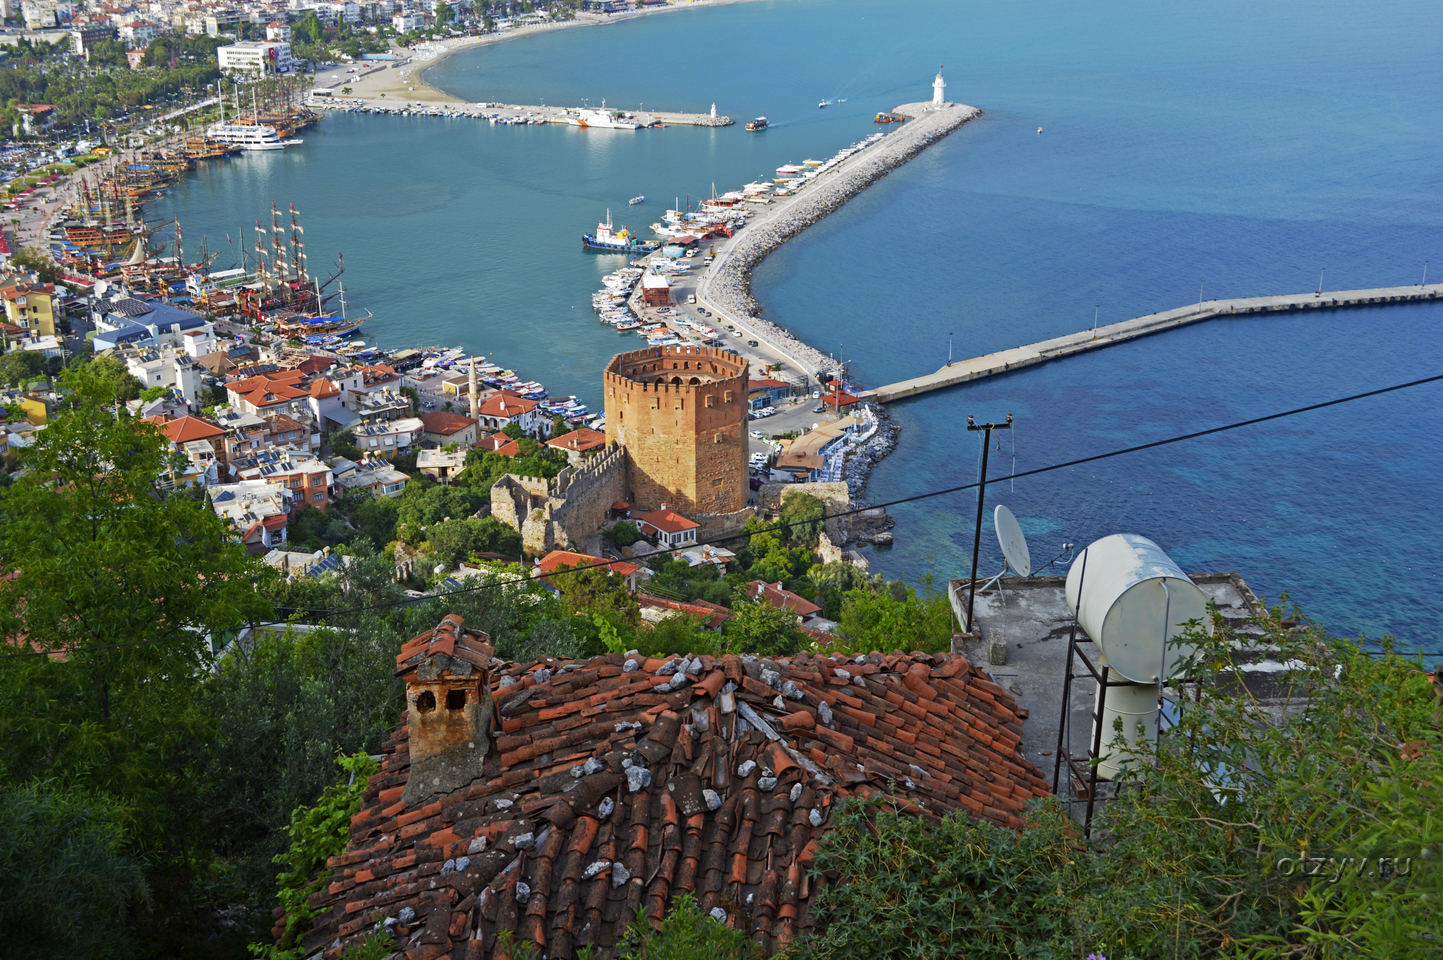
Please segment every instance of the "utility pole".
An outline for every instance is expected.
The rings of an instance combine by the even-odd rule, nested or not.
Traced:
[[[981,531],[983,518],[990,438],[993,430],[1010,429],[1013,422],[1013,416],[1008,414],[1005,423],[998,424],[994,423],[976,424],[972,416],[967,417],[967,430],[971,432],[984,431],[984,442],[978,491],[978,496],[971,571],[971,582],[968,601],[966,627],[969,633],[974,630],[974,610]]]

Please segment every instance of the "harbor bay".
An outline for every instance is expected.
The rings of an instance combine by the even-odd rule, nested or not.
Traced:
[[[926,3],[875,25],[863,4],[815,2],[747,4],[540,37],[453,56],[427,78],[467,99],[533,103],[546,85],[573,102],[613,63],[631,61],[702,31],[738,52],[724,89],[691,89],[632,75],[593,96],[701,112],[713,101],[729,116],[771,115],[771,130],[584,131],[560,127],[498,127],[425,118],[330,115],[294,153],[242,158],[199,172],[154,208],[217,248],[276,201],[304,211],[312,256],[345,250],[348,297],[376,313],[364,336],[386,346],[461,345],[596,404],[601,363],[633,342],[594,322],[586,298],[617,260],[582,254],[574,237],[606,213],[640,230],[656,213],[625,210],[628,196],[692,197],[738,185],[783,163],[826,154],[869,133],[871,114],[923,96],[937,61],[960,53],[967,64],[948,67],[950,95],[988,111],[769,256],[751,283],[765,316],[825,353],[839,353],[864,387],[907,378],[946,362],[949,332],[961,357],[1080,330],[1097,309],[1113,321],[1188,302],[1205,283],[1207,299],[1309,290],[1325,268],[1331,289],[1413,283],[1440,237],[1437,195],[1435,107],[1410,91],[1437,68],[1404,59],[1391,74],[1362,76],[1311,62],[1320,47],[1382,42],[1352,29],[1342,7],[1331,26],[1302,25],[1311,52],[1251,57],[1300,26],[1301,6],[1243,13],[1251,40],[1234,50],[1204,28],[1180,57],[1181,18],[1145,23],[1122,8],[1094,24],[1047,4],[1026,32],[981,10]],[[1386,556],[1356,574],[1358,545],[1401,536],[1411,566],[1438,558],[1418,529],[1418,505],[1437,499],[1436,480],[1415,465],[1438,461],[1431,431],[1417,429],[1438,407],[1424,394],[1369,406],[1361,442],[1348,415],[1276,429],[1255,443],[1190,452],[998,490],[1044,547],[1133,526],[1160,541],[1191,569],[1239,569],[1266,596],[1285,589],[1339,631],[1392,629],[1416,641],[1441,608],[1422,594],[1385,605],[1379,590],[1403,579]],[[898,449],[873,475],[869,496],[881,501],[963,481],[976,471],[977,446],[959,426],[967,415],[1018,414],[1018,469],[1340,394],[1409,377],[1437,361],[1436,307],[1419,305],[1346,316],[1219,321],[893,407],[904,428]],[[887,574],[956,573],[971,548],[965,497],[899,509],[898,545],[871,558]],[[831,52],[775,68],[777,41],[756,31],[763,18],[778,35],[816,24]],[[918,43],[926,18],[959,28],[965,16],[976,42]],[[483,96],[447,79],[468,67],[491,80]],[[1356,506],[1360,486],[1379,504],[1371,513]],[[1303,81],[1279,94],[1283,76]]]

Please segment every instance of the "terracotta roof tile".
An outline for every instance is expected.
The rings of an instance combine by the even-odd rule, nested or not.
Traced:
[[[321,913],[303,945],[332,959],[367,935],[377,915],[411,918],[396,925],[408,959],[493,957],[502,931],[532,941],[545,956],[570,957],[585,943],[610,953],[634,916],[661,916],[675,897],[692,892],[705,912],[717,907],[767,953],[779,950],[811,925],[809,903],[819,886],[807,874],[839,798],[875,795],[905,783],[898,806],[929,819],[956,809],[1017,829],[1026,800],[1048,793],[1042,777],[1017,751],[1020,722],[1014,701],[983,672],[960,657],[905,656],[858,663],[804,656],[782,661],[728,656],[639,661],[612,654],[589,661],[494,662],[487,638],[452,616],[403,646],[397,664],[408,683],[410,710],[419,710],[417,692],[467,681],[485,708],[408,715],[386,746],[381,770],[369,781],[345,854],[331,859],[333,872],[313,902]],[[455,765],[450,791],[410,805],[403,799],[416,771],[436,762],[437,717],[465,735],[450,750],[485,739],[490,746]]]

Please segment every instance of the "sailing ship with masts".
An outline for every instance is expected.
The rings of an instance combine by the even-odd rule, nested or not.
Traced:
[[[340,337],[355,333],[371,315],[346,317],[343,287],[327,293],[344,271],[343,257],[338,255],[336,270],[323,282],[310,274],[300,213],[291,204],[288,223],[282,223],[282,212],[272,203],[272,223],[268,229],[256,220],[255,264],[253,273],[238,282],[216,285],[206,283],[205,278],[196,278],[189,286],[200,304],[210,307],[213,300],[233,301],[235,312],[252,324],[270,327],[283,336],[300,339]],[[339,298],[341,311],[339,317],[331,311],[329,303]]]

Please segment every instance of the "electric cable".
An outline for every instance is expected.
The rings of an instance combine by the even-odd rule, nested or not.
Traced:
[[[1035,476],[1196,439],[1442,381],[1443,373],[1270,414],[1028,470],[1015,474],[1015,479]],[[957,485],[825,515],[820,518],[774,524],[752,531],[744,531],[659,550],[648,556],[672,554],[706,545],[713,545],[851,516],[867,511],[892,507],[976,489],[981,483],[976,482]],[[493,588],[524,585],[551,575],[528,575],[450,590],[445,593],[407,598],[338,610],[325,608],[277,607],[278,611],[300,614],[343,616],[432,601]],[[76,652],[171,641],[182,637],[172,636],[148,640],[4,655],[0,660]],[[611,566],[619,560],[605,560],[568,568],[564,574]],[[277,626],[292,623],[290,619],[254,622],[253,626]]]

